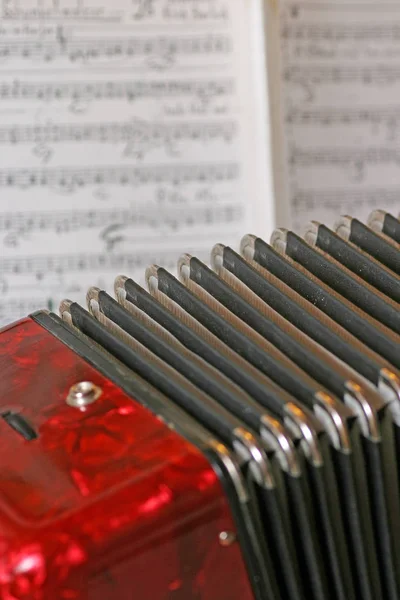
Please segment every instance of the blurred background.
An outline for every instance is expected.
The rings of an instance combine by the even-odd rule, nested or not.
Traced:
[[[373,208],[385,208],[397,215],[399,211],[400,9],[398,3],[270,0],[77,0],[1,0],[0,12],[0,326],[40,308],[56,309],[65,296],[84,303],[85,290],[93,284],[111,291],[115,275],[126,274],[142,282],[145,268],[153,262],[173,270],[180,253],[191,252],[206,261],[212,246],[219,241],[236,247],[244,233],[254,233],[267,239],[278,224],[301,232],[310,218],[332,224],[343,213],[364,218]]]

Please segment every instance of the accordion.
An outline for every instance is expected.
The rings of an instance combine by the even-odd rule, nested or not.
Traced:
[[[154,264],[146,270],[147,291],[126,275],[115,278],[115,297],[95,287],[87,292],[87,309],[67,299],[61,303],[59,316],[42,310],[0,331],[1,398],[0,595],[3,600],[399,600],[400,594],[400,220],[379,209],[371,214],[367,223],[345,216],[332,229],[312,221],[302,238],[287,229],[276,229],[269,243],[248,234],[242,239],[239,252],[218,243],[212,250],[210,266],[185,253],[178,262],[178,278]]]

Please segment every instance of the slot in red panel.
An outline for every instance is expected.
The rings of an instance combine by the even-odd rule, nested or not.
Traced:
[[[0,410],[18,411],[38,433],[38,439],[27,441],[0,418],[0,595],[3,600],[133,600],[250,600],[252,596],[239,546],[221,547],[218,536],[220,531],[234,531],[228,504],[216,475],[202,454],[188,442],[170,430],[150,412],[137,403],[34,321],[27,319],[0,331]],[[68,406],[65,401],[69,388],[78,381],[91,381],[103,389],[102,397],[82,411]]]

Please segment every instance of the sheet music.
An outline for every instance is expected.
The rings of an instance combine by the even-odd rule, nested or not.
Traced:
[[[59,301],[65,297],[82,302],[90,284],[111,290],[115,275],[123,273],[141,280],[145,267],[154,262],[172,268],[182,251],[189,251],[206,260],[215,241],[236,245],[246,230],[263,234],[271,227],[272,203],[266,156],[267,132],[262,130],[254,95],[251,12],[246,0],[0,0],[0,326],[41,307],[57,310]]]
[[[332,223],[341,214],[352,214],[365,218],[373,208],[385,208],[397,215],[400,209],[400,4],[396,2],[327,0],[301,1],[284,0],[281,5],[279,26],[281,59],[280,74],[282,89],[280,118],[283,124],[282,173],[280,200],[289,204],[291,213],[285,217],[297,229],[302,231],[305,223],[311,219]]]

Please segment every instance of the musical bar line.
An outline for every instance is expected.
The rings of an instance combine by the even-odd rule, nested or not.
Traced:
[[[400,26],[395,23],[380,24],[334,23],[319,24],[311,23],[306,24],[286,25],[282,28],[281,36],[287,40],[314,42],[318,41],[341,42],[383,42],[387,41],[396,42],[400,41]]]
[[[236,132],[236,125],[234,121],[194,122],[174,122],[170,123],[150,122],[138,119],[133,119],[127,122],[101,123],[63,123],[26,126],[22,125],[16,126],[0,127],[0,144],[34,143],[38,144],[45,143],[49,144],[71,142],[125,143],[134,142],[163,143],[168,144],[186,141],[192,141],[208,142],[219,139],[227,142],[231,141]]]
[[[362,168],[368,164],[373,165],[389,164],[400,165],[400,148],[377,147],[357,148],[348,148],[350,147],[336,148],[330,147],[328,148],[317,148],[307,149],[293,148],[289,159],[291,164],[295,166],[299,165],[305,167],[323,167],[328,165],[343,168],[350,166],[356,166]]]
[[[195,96],[204,99],[209,99],[215,97],[230,95],[234,94],[234,80],[225,78],[209,80],[159,80],[139,81],[127,80],[121,81],[117,80],[105,81],[53,81],[49,82],[14,80],[9,82],[5,81],[0,82],[0,101],[28,101],[32,100],[45,101],[60,101],[65,100],[74,101],[123,100],[130,102],[143,98],[153,98]]]
[[[228,203],[196,206],[192,201],[183,206],[175,207],[171,206],[163,207],[156,203],[149,204],[144,207],[103,209],[72,210],[4,213],[0,214],[0,232],[5,233],[11,232],[28,233],[51,231],[58,233],[63,232],[76,232],[80,230],[109,228],[115,225],[129,227],[169,228],[173,230],[193,226],[231,223],[237,221],[242,216],[243,208],[240,204]]]
[[[0,169],[0,187],[14,188],[53,187],[71,191],[88,186],[137,186],[169,182],[175,184],[232,181],[238,178],[240,171],[239,163],[229,163],[160,165],[138,166],[130,166],[122,167],[118,166],[102,167],[71,167],[39,169]]]
[[[360,83],[369,85],[373,84],[378,85],[384,85],[400,83],[400,66],[379,65],[365,66],[367,65],[351,66],[319,66],[317,65],[309,67],[294,65],[284,70],[283,77],[285,81],[301,85],[322,84]]]
[[[76,2],[76,6],[71,5],[68,1],[67,6],[63,6],[59,1],[53,1],[52,6],[46,5],[41,1],[36,2],[36,6],[32,3],[28,3],[28,6],[21,2],[10,2],[7,0],[2,2],[1,17],[4,21],[15,20],[19,22],[26,20],[32,21],[57,19],[62,21],[69,20],[84,22],[88,21],[92,23],[105,22],[103,23],[114,22],[121,23],[121,14],[113,4],[108,11],[100,3],[97,7],[93,6],[86,6],[83,1]]]
[[[333,107],[305,108],[288,108],[285,118],[287,123],[298,125],[309,125],[313,124],[324,125],[375,124],[383,123],[383,122],[392,124],[400,120],[400,109],[398,106],[378,107],[361,107],[354,108],[349,107],[337,108]]]
[[[400,186],[386,187],[374,187],[366,189],[337,188],[330,190],[296,190],[292,196],[293,207],[298,211],[307,210],[312,210],[323,207],[337,211],[340,207],[346,208],[350,203],[356,208],[361,209],[367,207],[376,207],[377,198],[383,205],[392,206],[397,209],[399,204],[400,192]]]
[[[164,248],[163,250],[143,251],[134,250],[130,252],[118,253],[106,252],[108,253],[63,254],[5,257],[0,258],[0,272],[5,276],[26,274],[43,275],[54,273],[58,274],[91,271],[99,271],[103,273],[110,270],[114,272],[124,270],[128,272],[144,268],[153,263],[175,268],[180,252],[176,250],[168,250]]]
[[[118,58],[152,57],[152,55],[171,56],[179,55],[228,54],[232,49],[232,44],[229,35],[207,34],[209,35],[173,36],[154,36],[150,37],[138,36],[126,38],[73,39],[69,40],[60,35],[60,39],[46,41],[24,40],[16,40],[12,38],[6,41],[2,39],[0,43],[0,60],[11,59],[26,60],[38,58],[48,62],[58,58],[65,58],[72,62],[84,60],[92,60]]]
[[[400,5],[396,2],[343,2],[337,1],[335,2],[292,2],[288,3],[288,8],[293,12],[299,9],[304,10],[309,10],[315,12],[339,12],[368,11],[381,13],[385,11],[392,11],[396,13],[400,10]]]
[[[15,297],[10,300],[4,301],[0,301],[0,320],[7,319],[11,322],[18,319],[23,315],[28,315],[36,311],[48,306],[49,299],[46,297],[42,297],[31,299],[22,299]],[[1,281],[0,283],[0,291],[1,289]]]

